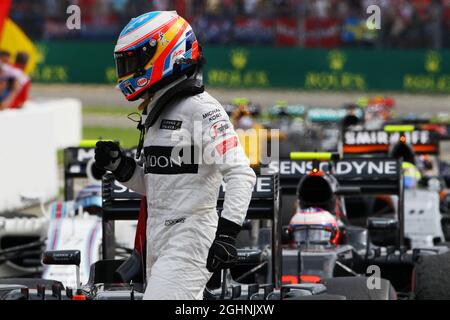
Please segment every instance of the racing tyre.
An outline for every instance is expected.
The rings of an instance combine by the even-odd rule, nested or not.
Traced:
[[[450,273],[450,253],[435,255],[421,256],[415,266],[413,273],[413,291],[417,300],[450,300],[450,277],[448,276]]]
[[[337,277],[333,278],[324,279],[320,282],[327,287],[327,294],[332,295],[344,296],[348,300],[397,300],[397,295],[395,290],[391,283],[385,279],[380,279],[380,289],[369,289],[367,283],[368,277]]]

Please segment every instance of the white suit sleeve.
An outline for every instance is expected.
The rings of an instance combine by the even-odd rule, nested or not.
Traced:
[[[203,150],[204,160],[217,167],[223,176],[225,184],[225,198],[221,217],[237,224],[242,225],[246,215],[251,198],[256,179],[255,173],[251,167],[249,160],[245,154],[228,116],[220,104],[208,103],[201,107],[202,124]]]
[[[144,176],[144,171],[143,167],[138,164],[137,164],[134,172],[132,176],[129,180],[125,182],[121,182],[121,185],[122,184],[128,188],[144,196],[146,195],[146,190]]]

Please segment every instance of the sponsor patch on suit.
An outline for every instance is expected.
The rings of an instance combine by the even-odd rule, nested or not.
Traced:
[[[161,122],[160,129],[171,130],[178,130],[180,129],[182,125],[182,121],[176,120],[163,119]]]
[[[223,141],[215,147],[218,153],[222,156],[230,150],[236,148],[238,145],[238,138],[235,136],[233,136]]]

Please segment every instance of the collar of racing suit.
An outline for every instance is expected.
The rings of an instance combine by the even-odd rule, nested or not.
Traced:
[[[168,108],[172,105],[174,101],[187,97],[196,95],[204,92],[204,87],[202,73],[202,67],[200,63],[192,76],[184,76],[171,83],[171,84],[157,91],[151,99],[147,99],[138,107],[143,109],[141,120],[138,124],[138,128],[140,132],[140,136],[136,153],[136,159],[140,159],[141,153],[143,147],[145,134],[148,130],[158,119],[163,110]]]

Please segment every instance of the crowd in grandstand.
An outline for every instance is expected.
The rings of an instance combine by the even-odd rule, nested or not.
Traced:
[[[122,27],[133,17],[150,10],[176,10],[192,23],[203,43],[212,44],[271,44],[281,46],[323,47],[356,46],[415,48],[435,48],[450,47],[450,0],[152,0],[13,0],[11,18],[23,28],[32,39],[83,38],[114,38]],[[71,4],[79,5],[81,9],[82,29],[76,33],[65,28],[67,16],[66,9]],[[369,5],[377,5],[381,10],[381,22],[379,30],[370,30],[365,23],[371,14],[366,12]]]

